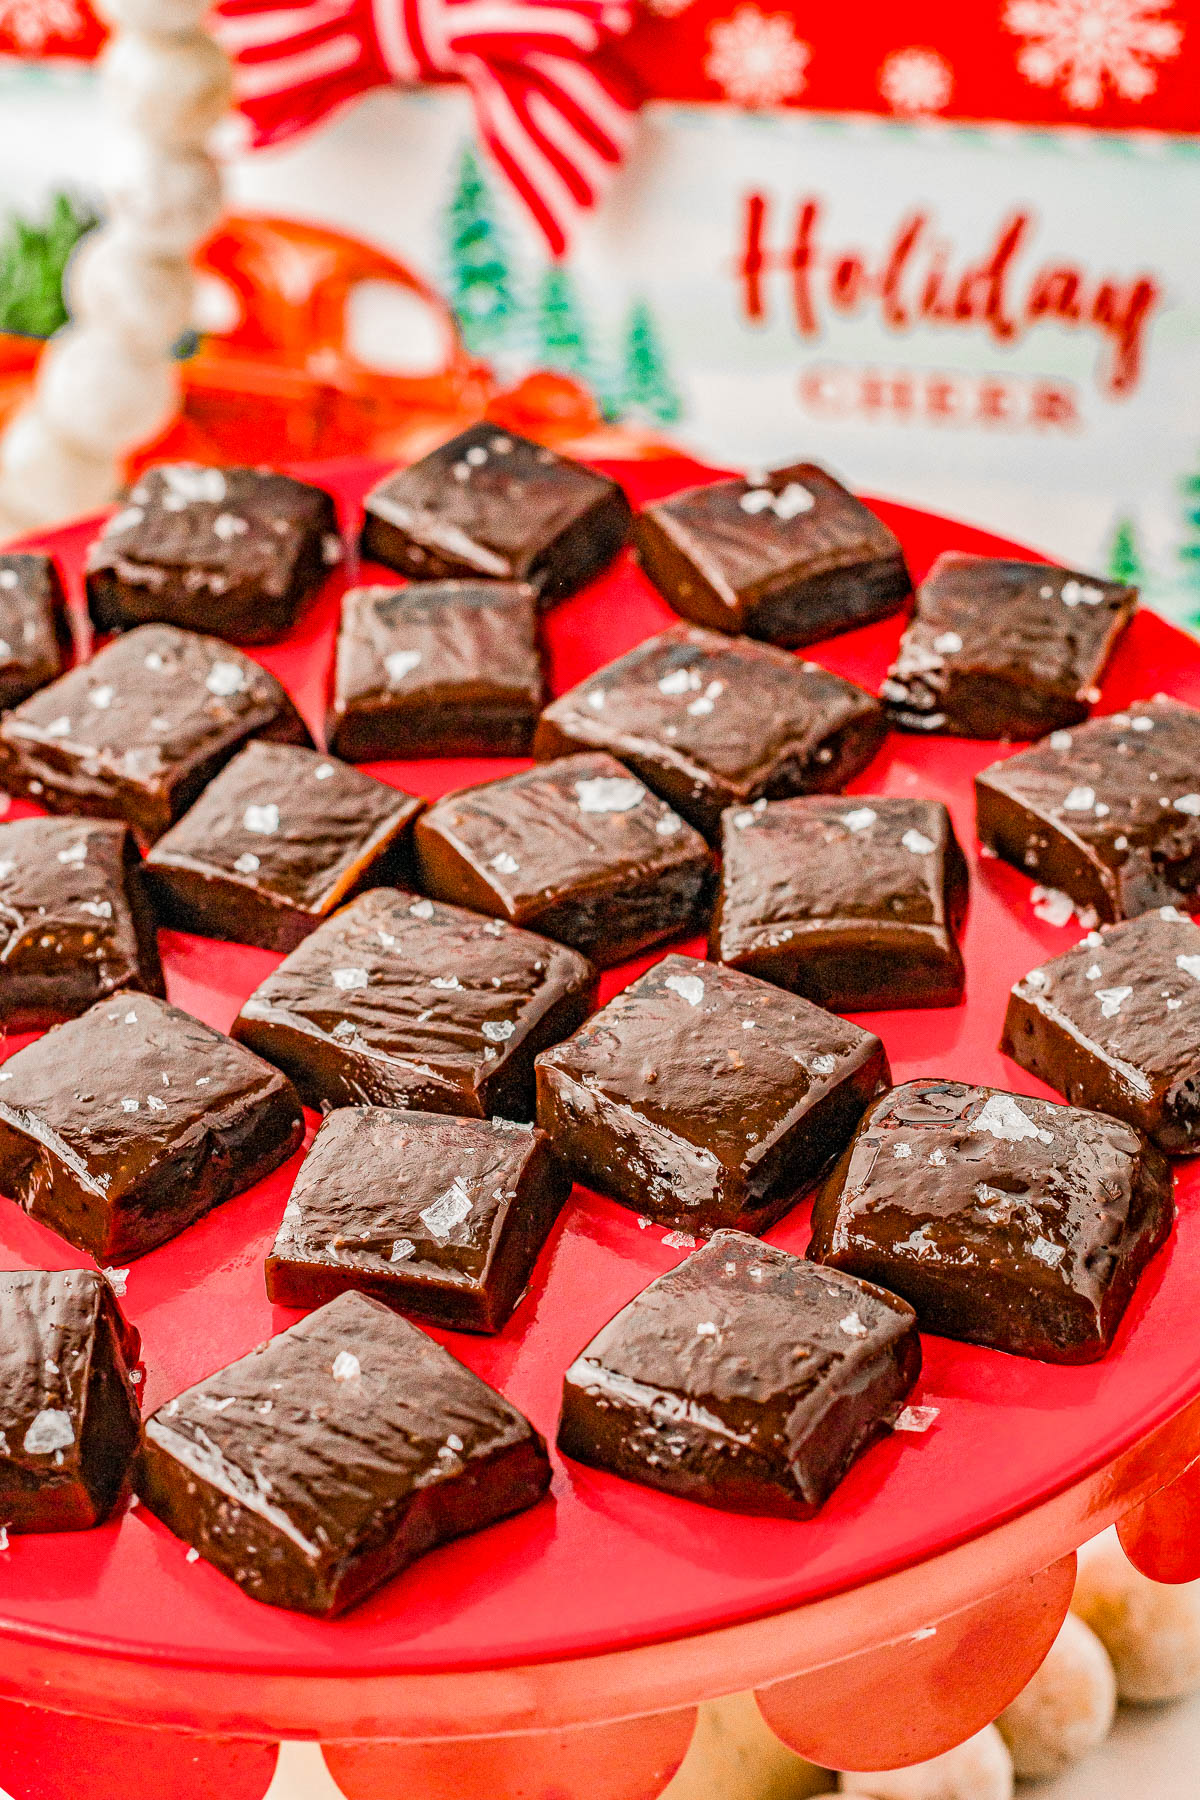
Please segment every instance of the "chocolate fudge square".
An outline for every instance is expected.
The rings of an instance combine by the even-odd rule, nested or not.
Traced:
[[[215,777],[189,812],[154,845],[146,860],[146,874],[163,921],[180,930],[285,952],[292,949],[334,910],[366,887],[391,883],[409,872],[411,825],[424,803],[339,761],[298,746],[252,741]]]
[[[902,729],[983,738],[1031,739],[1084,721],[1099,696],[1099,682],[1115,646],[1138,606],[1138,589],[1037,563],[952,553],[941,556],[917,591],[915,610],[882,691],[891,722]]]
[[[393,758],[527,755],[545,694],[535,592],[525,584],[494,581],[449,581],[350,590],[343,599],[327,734],[330,749],[354,762]]]
[[[804,1000],[735,970],[672,954],[619,994],[569,1039],[538,1058],[538,1121],[576,1179],[647,1217],[701,1236],[727,1225],[761,1232],[780,1217],[840,1153],[868,1103],[891,1079],[880,1039]]]
[[[773,982],[835,1011],[955,1005],[963,998],[964,967],[958,939],[965,917],[968,889],[967,866],[945,806],[925,799],[854,796],[787,800],[728,810],[723,816],[722,877],[710,940],[711,959]]]
[[[629,766],[646,784],[712,840],[718,835],[720,815],[726,807],[799,794],[838,791],[873,759],[887,732],[879,701],[847,680],[772,647],[680,624],[650,639],[556,700],[544,712],[535,739],[534,754],[543,760],[585,750],[605,750]]]
[[[140,1354],[138,1334],[123,1318],[108,1280],[96,1271],[0,1272],[0,1528],[11,1534],[87,1530],[107,1520],[125,1496],[140,1435],[140,1411],[132,1377]]]
[[[1129,710],[1054,733],[1033,747],[983,770],[976,778],[978,834],[983,845],[1045,886],[1067,894],[1087,923],[1114,922],[1166,904],[1189,908],[1200,895],[1200,711],[1166,699],[1135,703]]]
[[[211,1027],[155,997],[123,992],[17,1051],[0,1070],[0,1191],[14,1198],[32,1216],[105,1265],[131,1260],[174,1238],[214,1207],[255,1184],[299,1148],[304,1132],[303,1116],[292,1084],[275,1069]]]
[[[72,643],[63,584],[54,558],[40,553],[0,552],[0,710],[13,707],[61,674],[71,654]]]
[[[575,1460],[683,1498],[735,1512],[805,1519],[816,1513],[865,1449],[892,1426],[921,1370],[921,1350],[915,1313],[902,1299],[836,1271],[824,1270],[739,1232],[724,1230],[631,1301],[587,1347],[565,1374],[559,1448]]]
[[[113,992],[128,988],[162,996],[164,989],[154,918],[144,886],[140,859],[128,828],[119,822],[65,818],[31,818],[0,825],[0,1023],[11,1032],[37,1030],[78,1015]]]
[[[542,609],[586,586],[610,564],[627,539],[633,519],[629,501],[615,481],[528,440],[481,422],[381,483],[367,496],[361,553],[417,581],[480,577],[531,584]]]
[[[750,478],[725,480],[693,488],[647,507],[638,518],[635,541],[638,558],[652,583],[680,616],[719,631],[743,634],[795,648],[897,612],[912,589],[901,543],[883,522],[825,470],[812,463],[801,463]]]
[[[308,733],[281,684],[255,662],[219,640],[165,625],[148,625],[128,633],[0,718],[0,786],[53,812],[125,819],[144,848],[157,839],[193,802],[211,778],[251,736],[307,745]]]
[[[398,1309],[451,1329],[496,1332],[506,1323],[524,1292],[538,1256],[570,1190],[570,1179],[555,1161],[544,1132],[507,1120],[479,1120],[377,1107],[345,1107],[328,1115],[302,1165],[266,1267],[268,1296],[277,1304],[313,1309],[352,1288]]]
[[[689,936],[706,926],[714,878],[713,859],[703,837],[621,765],[605,753],[564,757],[508,778],[456,793],[435,804],[419,822],[414,836],[422,887],[430,894],[503,918],[573,946],[601,967],[613,966],[669,939]]]
[[[895,1088],[868,1108],[850,1146],[814,1201],[811,1259],[883,1285],[915,1306],[923,1330],[1050,1363],[1097,1361],[1109,1348],[1143,1270],[1170,1234],[1174,1213],[1171,1170],[1162,1153],[1130,1126],[1100,1114],[963,1083],[925,1078]]]
[[[140,1499],[166,1526],[258,1601],[329,1619],[348,1611],[430,1549],[530,1507],[545,1494],[551,1477],[544,1443],[523,1415],[437,1344],[387,1307],[361,1294],[348,1292],[224,1370],[184,1392],[148,1419],[135,1482]]]
[[[333,498],[321,488],[266,469],[168,464],[146,470],[132,491],[128,506],[112,517],[88,553],[86,575],[89,610],[97,630],[107,633],[159,621],[249,643],[263,642],[290,630],[301,608],[343,554]]]
[[[308,1105],[321,1109],[363,1104],[481,1117],[532,1118],[535,1055],[574,1030],[595,1004],[596,974],[591,964],[569,948],[474,913],[392,889],[367,892],[324,923],[267,978],[246,1002],[233,1028],[234,1037],[288,1072]]]
[[[1168,1154],[1188,1154],[1200,1146],[1200,929],[1170,906],[1090,934],[1070,951],[1033,970],[1014,986],[1008,1004],[1001,1049],[1077,1106],[1109,1114],[1138,1128]]]

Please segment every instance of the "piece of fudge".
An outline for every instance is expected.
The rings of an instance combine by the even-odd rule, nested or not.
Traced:
[[[533,753],[544,760],[587,750],[605,750],[627,764],[647,785],[712,840],[718,835],[720,815],[726,807],[799,794],[838,791],[873,759],[887,732],[879,701],[849,681],[773,647],[680,624],[648,640],[551,703],[541,718]]]
[[[968,870],[945,805],[927,799],[853,796],[788,800],[730,809],[723,816],[722,875],[710,940],[711,959],[784,986],[834,1011],[953,1005],[963,998],[964,966],[958,940],[966,913]]]
[[[127,505],[109,520],[87,555],[86,576],[89,610],[97,630],[108,633],[158,621],[249,643],[263,642],[290,630],[304,604],[343,555],[333,497],[318,487],[266,469],[167,464],[148,469],[133,488]]]
[[[764,473],[697,486],[646,507],[636,523],[636,556],[653,584],[680,616],[719,631],[743,634],[795,648],[897,612],[912,589],[901,543],[880,519],[824,469],[807,462]]]
[[[633,518],[629,502],[617,482],[551,450],[482,421],[381,483],[366,497],[361,553],[415,580],[479,577],[530,584],[542,609],[586,586],[608,566],[628,538]]]
[[[504,919],[573,946],[600,967],[611,967],[667,940],[689,936],[706,928],[714,881],[713,858],[702,836],[611,756],[595,753],[565,757],[504,779],[455,793],[435,804],[418,823],[414,838],[421,886],[427,893]]]
[[[145,892],[140,859],[128,828],[118,822],[64,818],[29,818],[0,825],[0,1024],[10,1032],[36,1031],[75,1016],[112,993],[128,987],[160,996],[165,992],[153,913]]]
[[[233,1036],[290,1074],[306,1103],[320,1109],[365,1103],[476,1117],[532,1118],[535,1055],[575,1030],[594,1005],[597,978],[591,963],[564,946],[492,919],[389,888],[365,893],[318,928],[250,995],[233,1027]]]
[[[804,1519],[815,1514],[868,1445],[892,1426],[921,1370],[921,1350],[915,1313],[902,1299],[834,1270],[824,1270],[737,1231],[724,1230],[637,1296],[597,1335],[566,1372],[558,1443],[565,1456],[680,1497],[730,1511]]]
[[[0,718],[0,786],[53,812],[125,819],[144,847],[153,842],[192,804],[207,783],[251,736],[307,745],[307,731],[281,684],[259,665],[222,641],[165,625],[147,625],[119,638]]]
[[[892,724],[904,729],[985,738],[1031,739],[1084,721],[1099,696],[1099,683],[1114,648],[1138,606],[1138,589],[1033,562],[950,553],[941,556],[917,591],[915,610],[881,693]]]
[[[538,1121],[577,1180],[652,1219],[703,1236],[725,1225],[763,1232],[783,1214],[841,1151],[868,1103],[891,1079],[880,1039],[804,1000],[735,970],[672,954],[615,997],[568,1040],[538,1057]]]
[[[1088,935],[1079,945],[1029,973],[1014,986],[1008,1003],[1001,1050],[1075,1104],[1126,1120],[1171,1154],[1186,1154],[1200,1146],[1200,928],[1169,906]]]
[[[0,1272],[0,1528],[11,1534],[87,1530],[106,1521],[125,1496],[140,1434],[140,1410],[133,1376],[140,1354],[139,1334],[124,1319],[108,1280],[97,1271]]]
[[[300,1147],[305,1125],[292,1083],[271,1066],[209,1026],[153,996],[127,992],[103,1001],[20,1050],[0,1070],[0,1188],[31,1215],[106,1266],[138,1257],[175,1237],[216,1206],[260,1180]]]
[[[63,585],[55,559],[42,553],[0,551],[0,709],[10,709],[61,674],[71,654],[72,640]]]
[[[180,930],[285,952],[293,948],[333,911],[365,888],[392,883],[409,873],[412,823],[425,803],[335,759],[299,746],[252,741],[215,777],[191,809],[152,847],[144,866],[162,921]]]
[[[503,1327],[524,1292],[538,1256],[570,1190],[570,1180],[554,1159],[547,1136],[537,1128],[504,1120],[481,1120],[376,1107],[346,1107],[329,1114],[299,1172],[266,1268],[268,1296],[277,1304],[311,1309],[352,1288],[396,1308],[450,1329],[495,1332]]]
[[[346,1293],[243,1358],[180,1395],[147,1419],[135,1485],[142,1501],[166,1526],[258,1601],[327,1619],[359,1603],[428,1550],[534,1505],[550,1486],[550,1468],[543,1440],[517,1409],[396,1312],[361,1294]]]
[[[1165,904],[1186,907],[1200,895],[1200,710],[1164,699],[1137,703],[1124,712],[1092,720],[1072,730],[1057,731],[1033,747],[983,770],[976,778],[978,834],[983,845],[1045,886],[1066,894],[1088,922],[1115,922]]]
[[[330,749],[354,763],[394,758],[525,755],[529,750],[544,696],[544,679],[535,591],[520,582],[478,581],[418,582],[405,588],[375,587],[352,589],[343,599],[326,736]]]
[[[924,1330],[1057,1364],[1091,1362],[1107,1353],[1144,1268],[1170,1234],[1174,1216],[1171,1169],[1161,1152],[1132,1127],[1104,1115],[959,1082],[924,1078],[897,1087],[869,1106],[848,1149],[815,1198],[810,1258],[886,1287],[914,1305]]]

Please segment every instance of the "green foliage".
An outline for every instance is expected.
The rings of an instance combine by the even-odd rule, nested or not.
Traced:
[[[67,262],[76,245],[98,222],[92,210],[65,193],[56,194],[43,221],[31,222],[14,215],[0,230],[0,331],[47,339],[65,323],[67,317],[63,297],[63,281]]]
[[[1138,544],[1135,524],[1132,518],[1126,517],[1117,520],[1110,546],[1108,560],[1108,573],[1111,579],[1126,585],[1135,586],[1144,580],[1146,571]]]
[[[680,396],[671,379],[666,359],[649,306],[639,299],[631,310],[626,329],[623,357],[623,374],[620,401],[621,413],[636,415],[658,423],[669,423],[678,419],[683,411]]]
[[[586,380],[589,376],[591,360],[585,323],[570,275],[562,265],[552,264],[545,269],[538,292],[536,327],[536,356],[541,366]]]
[[[1200,470],[1184,479],[1182,489],[1184,505],[1185,535],[1180,553],[1184,568],[1184,581],[1189,590],[1200,597]]]
[[[456,185],[444,217],[449,278],[449,299],[468,347],[474,354],[485,354],[503,343],[516,309],[507,245],[496,215],[494,197],[478,159],[470,148],[463,148]]]

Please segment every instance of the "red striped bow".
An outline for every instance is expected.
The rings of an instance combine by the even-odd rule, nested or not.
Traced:
[[[620,74],[603,63],[606,41],[627,31],[632,19],[626,5],[602,0],[219,0],[214,23],[217,34],[234,60],[237,98],[258,145],[271,144],[313,125],[374,86],[460,79],[471,91],[481,137],[557,256],[563,254],[576,216],[596,204],[625,152],[633,127],[634,101]]]

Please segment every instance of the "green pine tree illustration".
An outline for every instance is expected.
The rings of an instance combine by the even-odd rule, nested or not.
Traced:
[[[98,223],[96,216],[86,205],[62,192],[55,195],[43,220],[33,222],[14,215],[0,228],[0,331],[40,338],[50,338],[65,322],[67,317],[63,295],[64,274],[68,260],[78,241]]]
[[[1184,585],[1196,604],[1196,610],[1192,613],[1193,621],[1200,617],[1200,470],[1184,478],[1182,485],[1184,505],[1185,536],[1180,551],[1184,572]]]
[[[666,358],[650,308],[644,300],[638,300],[631,309],[626,328],[623,358],[623,376],[620,399],[621,413],[637,415],[659,423],[669,423],[678,419],[682,411],[681,398],[671,379]]]
[[[1131,517],[1122,517],[1117,521],[1110,546],[1108,560],[1108,573],[1111,579],[1125,585],[1136,586],[1144,580],[1146,572],[1138,543],[1135,522]]]
[[[587,330],[571,276],[561,264],[547,266],[542,277],[537,298],[536,335],[536,355],[540,366],[585,379],[591,374],[591,360]]]
[[[444,219],[449,277],[449,300],[469,350],[478,355],[493,351],[504,343],[516,310],[508,248],[497,214],[493,192],[474,152],[468,147],[462,151],[456,183]]]

